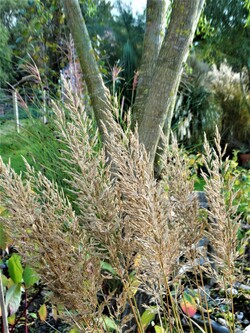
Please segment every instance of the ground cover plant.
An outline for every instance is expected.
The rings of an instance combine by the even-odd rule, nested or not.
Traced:
[[[205,151],[203,155],[205,188],[209,208],[200,206],[197,196],[194,192],[194,182],[186,154],[180,150],[174,136],[170,145],[165,143],[161,159],[162,178],[155,180],[153,168],[143,146],[139,143],[137,131],[133,134],[128,127],[122,128],[117,120],[117,112],[111,104],[106,106],[112,133],[104,127],[107,143],[101,147],[96,127],[77,95],[73,93],[69,83],[65,82],[67,88],[64,103],[53,101],[55,123],[54,133],[62,148],[59,155],[66,166],[67,182],[73,196],[69,198],[53,179],[49,179],[43,171],[36,170],[25,161],[27,171],[22,175],[15,172],[11,165],[0,162],[0,205],[5,210],[1,217],[1,232],[7,239],[2,249],[4,254],[2,264],[8,269],[4,274],[10,283],[3,282],[6,295],[16,287],[18,296],[27,283],[27,277],[19,272],[30,266],[31,278],[38,275],[46,291],[46,297],[55,307],[54,312],[72,325],[71,332],[227,332],[242,331],[247,324],[238,315],[237,299],[244,299],[246,309],[249,295],[246,278],[242,280],[242,270],[249,268],[247,262],[239,264],[246,254],[246,235],[239,237],[240,217],[237,213],[238,204],[235,200],[237,194],[232,191],[235,178],[228,175],[231,165],[221,149],[219,134],[216,134],[214,147],[205,140]],[[5,254],[11,246],[22,255],[22,263],[17,254]],[[7,307],[9,314],[14,314],[10,307],[12,298],[8,298]],[[249,321],[249,311],[242,314]],[[45,318],[41,309],[40,316]]]

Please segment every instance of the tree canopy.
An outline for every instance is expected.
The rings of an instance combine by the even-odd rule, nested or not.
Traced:
[[[247,1],[245,2],[241,0],[207,0],[204,10],[203,17],[206,21],[206,26],[209,31],[208,35],[206,28],[204,31],[203,37],[199,40],[197,49],[203,59],[213,63],[220,64],[226,59],[230,65],[232,65],[234,70],[241,71],[244,66],[249,70],[250,66],[250,46],[249,42],[250,36],[250,27],[248,23],[249,12],[249,8],[247,8]]]

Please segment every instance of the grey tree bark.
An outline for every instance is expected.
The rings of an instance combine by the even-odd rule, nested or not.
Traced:
[[[166,13],[169,2],[169,0],[147,0],[146,27],[144,36],[143,49],[143,55],[140,67],[138,87],[137,87],[135,103],[133,107],[132,122],[132,127],[134,128],[136,124],[139,126],[142,119],[143,114],[145,106],[145,102],[148,96],[149,91],[151,84],[153,74],[156,63],[165,34],[166,24]]]
[[[182,67],[187,57],[190,45],[191,45],[196,27],[204,4],[204,0],[175,0],[173,3],[172,12],[167,34],[165,36],[154,69],[147,97],[144,103],[142,116],[139,122],[139,136],[140,140],[145,146],[147,151],[150,155],[150,159],[153,164],[162,128],[167,117],[167,137],[169,136],[170,126],[173,113],[173,105],[176,95],[182,71]]]

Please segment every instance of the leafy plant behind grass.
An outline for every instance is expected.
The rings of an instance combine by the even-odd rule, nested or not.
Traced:
[[[224,197],[223,190],[231,184],[223,181],[221,171],[228,168],[227,161],[223,162],[220,150],[216,153],[206,144],[206,162],[210,177],[205,177],[207,184],[207,194],[210,204],[210,213],[200,211],[197,199],[193,191],[193,182],[186,157],[179,149],[175,139],[165,149],[162,160],[163,173],[161,181],[156,180],[144,147],[140,145],[137,133],[125,132],[114,119],[111,105],[107,107],[112,133],[105,130],[108,140],[105,147],[99,146],[98,133],[93,131],[93,124],[78,98],[72,92],[68,85],[64,108],[59,103],[53,102],[56,122],[53,131],[61,144],[60,160],[68,166],[65,170],[70,190],[75,196],[74,204],[77,209],[77,214],[60,186],[42,172],[32,167],[26,162],[27,171],[24,179],[13,170],[10,165],[0,163],[0,204],[7,208],[11,215],[0,218],[5,230],[15,241],[15,245],[24,258],[37,272],[50,291],[50,300],[61,309],[60,315],[75,324],[79,332],[129,331],[135,325],[139,333],[145,332],[152,319],[157,320],[156,331],[184,332],[185,324],[194,332],[194,325],[201,327],[200,321],[211,328],[213,324],[208,315],[203,312],[199,323],[192,319],[200,305],[202,291],[194,293],[184,292],[185,288],[204,290],[203,276],[208,272],[223,282],[225,290],[235,281],[233,264],[228,259],[235,260],[237,256],[235,249],[238,224],[234,209],[232,197]],[[206,253],[201,254],[198,243],[205,235],[210,239],[215,250],[213,260],[218,263],[219,270],[213,270]],[[207,213],[211,220],[211,227],[205,232]],[[141,296],[147,300],[144,306],[139,300]],[[234,323],[228,326],[232,333],[234,328]],[[192,271],[194,278],[188,278]],[[232,300],[232,292],[227,295]]]

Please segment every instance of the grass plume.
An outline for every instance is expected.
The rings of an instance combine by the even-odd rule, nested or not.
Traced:
[[[54,181],[49,180],[41,172],[37,172],[26,163],[27,170],[24,175],[17,175],[11,167],[0,161],[0,204],[8,209],[9,215],[1,218],[1,223],[26,261],[35,267],[41,278],[51,292],[50,296],[53,303],[62,304],[64,316],[68,313],[70,319],[77,323],[81,332],[107,332],[104,314],[108,313],[115,321],[118,331],[124,332],[133,329],[129,324],[132,316],[139,333],[146,331],[141,315],[145,308],[141,308],[137,301],[138,292],[142,292],[149,296],[149,303],[144,306],[149,307],[151,303],[157,305],[157,313],[159,317],[160,325],[171,332],[184,332],[179,304],[180,296],[185,288],[187,272],[199,265],[200,255],[196,245],[206,235],[214,249],[214,258],[219,268],[217,275],[224,276],[231,287],[235,279],[235,269],[234,262],[237,257],[236,247],[239,222],[233,202],[234,196],[225,197],[224,192],[230,193],[231,182],[225,182],[228,165],[223,161],[218,132],[216,137],[215,146],[218,152],[205,141],[205,165],[209,173],[204,176],[206,183],[206,194],[209,201],[210,228],[205,231],[207,224],[201,217],[198,201],[193,191],[193,183],[186,160],[174,137],[170,145],[165,144],[162,160],[162,180],[155,180],[153,169],[145,150],[139,142],[137,130],[133,133],[128,129],[125,133],[110,110],[108,112],[112,132],[104,128],[105,136],[107,140],[104,145],[100,145],[98,133],[89,114],[85,110],[80,99],[65,81],[66,94],[63,105],[53,101],[57,137],[64,147],[60,154],[67,168],[69,190],[74,193],[74,203],[70,202]],[[105,269],[105,264],[109,264],[112,269]],[[127,307],[132,311],[125,314]]]

